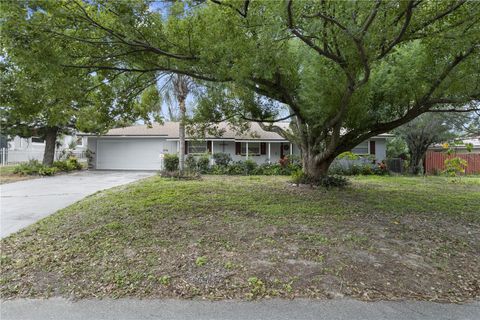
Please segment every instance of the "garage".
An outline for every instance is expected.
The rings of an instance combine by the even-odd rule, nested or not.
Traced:
[[[157,138],[143,138],[139,139],[131,138],[99,138],[96,142],[96,168],[110,170],[161,170],[161,160],[160,155],[164,150],[165,139]]]

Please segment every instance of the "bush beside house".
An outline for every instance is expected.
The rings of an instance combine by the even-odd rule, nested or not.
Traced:
[[[55,174],[59,172],[68,172],[77,170],[81,170],[83,167],[76,157],[71,156],[66,159],[53,162],[52,166],[43,165],[40,161],[36,160],[31,160],[27,162],[17,165],[14,169],[13,173],[21,175],[33,175],[50,176]]]

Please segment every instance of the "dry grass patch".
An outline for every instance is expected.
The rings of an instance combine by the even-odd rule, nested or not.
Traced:
[[[79,298],[86,297],[204,297],[212,299],[274,297],[325,297],[348,296],[364,299],[413,299],[456,302],[477,298],[480,294],[480,178],[465,178],[453,183],[448,178],[357,177],[347,190],[327,190],[290,187],[285,177],[234,177],[209,176],[197,181],[177,181],[157,177],[95,194],[2,241],[0,290],[3,298],[62,296]]]

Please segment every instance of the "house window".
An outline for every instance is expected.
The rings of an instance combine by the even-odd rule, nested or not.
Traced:
[[[207,142],[205,141],[188,141],[188,153],[191,154],[191,153],[195,154],[199,154],[206,153],[207,151]]]
[[[369,152],[368,145],[368,141],[364,141],[351,150],[352,153],[362,155],[367,155]]]
[[[36,136],[32,136],[31,138],[31,142],[34,143],[41,143],[43,144],[45,142],[43,138]]]
[[[84,138],[80,137],[76,139],[76,146],[78,146],[82,147],[83,145],[83,139]]]
[[[260,143],[258,142],[249,142],[248,145],[248,155],[260,155],[261,152],[260,147]],[[246,155],[247,153],[247,143],[243,142],[241,144],[241,155]]]

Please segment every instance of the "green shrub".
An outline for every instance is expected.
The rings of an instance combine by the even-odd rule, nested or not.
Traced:
[[[245,173],[245,171],[244,166],[242,161],[238,161],[233,163],[227,167],[226,173],[230,175],[244,175]]]
[[[250,159],[248,159],[243,162],[243,163],[245,174],[248,175],[252,174],[257,167],[258,165],[256,162]]]
[[[203,155],[199,157],[197,161],[197,167],[199,172],[203,174],[204,173],[208,173],[210,165],[210,159],[208,155]]]
[[[190,154],[186,157],[185,162],[185,166],[188,171],[192,172],[196,172],[197,170],[197,161],[194,155]]]
[[[55,173],[59,170],[55,167],[42,166],[38,171],[38,174],[44,176],[51,176],[55,174]]]
[[[338,159],[356,160],[360,159],[360,156],[351,152],[352,151],[348,151],[340,154],[337,158]]]
[[[307,175],[301,170],[298,170],[293,173],[291,177],[293,183],[298,184],[306,184],[325,187],[326,189],[334,187],[341,188],[348,186],[349,182],[345,177],[336,175],[329,175],[318,178],[311,177]]]
[[[453,158],[444,160],[445,170],[442,172],[448,176],[454,177],[461,173],[465,173],[468,163],[466,160],[458,157]]]
[[[19,164],[15,167],[13,172],[16,174],[27,175],[39,175],[50,176],[54,174],[58,171],[58,169],[54,167],[49,167],[44,165],[37,160],[29,160],[28,162]]]
[[[382,162],[378,163],[377,164],[373,169],[373,173],[376,175],[387,175],[390,173],[386,164],[385,161],[380,161]]]
[[[232,161],[230,154],[226,153],[222,153],[218,152],[220,153],[215,153],[213,154],[213,158],[215,162],[215,164],[221,167],[227,167]]]
[[[58,169],[58,171],[63,171],[67,172],[75,170],[79,170],[83,169],[81,164],[76,157],[72,156],[68,158],[68,159],[60,161],[55,161],[52,166]]]
[[[208,173],[216,175],[222,175],[229,174],[228,171],[230,166],[224,167],[225,166],[214,165],[212,167],[211,165],[210,172]]]
[[[175,154],[165,154],[164,157],[164,169],[167,171],[173,172],[178,170],[179,160],[178,156]]]
[[[365,164],[361,166],[360,173],[363,175],[371,175],[373,174],[373,170],[371,165],[369,164]]]

